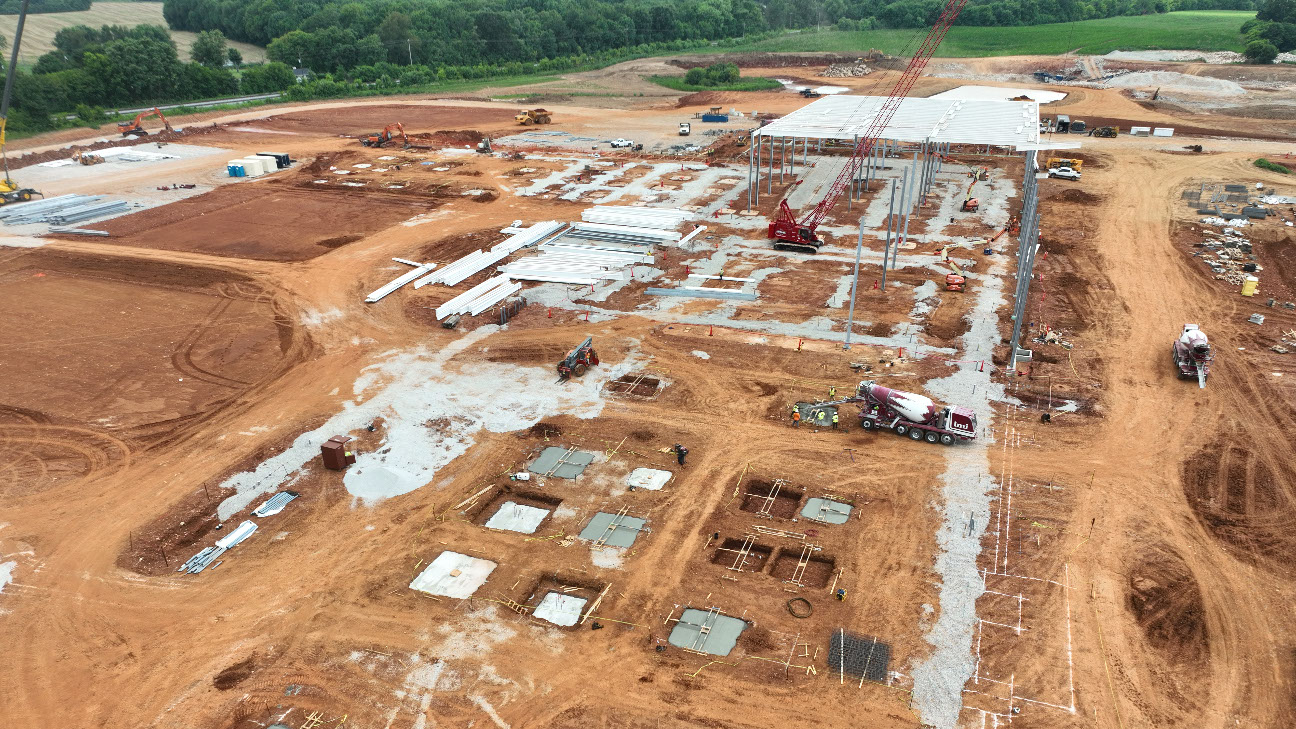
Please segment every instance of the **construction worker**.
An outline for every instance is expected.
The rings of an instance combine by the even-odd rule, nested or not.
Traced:
[[[822,427],[826,425],[826,414],[824,410],[819,410],[816,415],[817,423],[818,427]]]
[[[835,385],[830,385],[829,390],[829,400],[836,400],[836,390]]]
[[[844,601],[847,591],[843,588],[837,590],[835,594],[835,598],[839,601]]]
[[[677,456],[678,464],[681,466],[685,465],[685,458],[689,451],[682,445],[678,443],[674,445],[673,449]]]
[[[831,425],[832,429],[838,429],[839,421],[839,414],[836,412],[834,412],[831,421]]]
[[[793,409],[792,418],[793,426],[798,428],[801,420],[801,415],[799,409]]]

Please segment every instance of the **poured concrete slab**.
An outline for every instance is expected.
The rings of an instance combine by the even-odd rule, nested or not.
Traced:
[[[644,468],[636,468],[626,477],[626,483],[636,489],[659,490],[673,477],[671,472],[663,470]]]
[[[747,623],[741,619],[723,615],[717,612],[689,608],[684,610],[668,639],[671,644],[678,647],[720,656],[726,656],[733,650],[742,631],[747,627]]]
[[[645,528],[646,519],[600,512],[593,516],[590,521],[580,534],[580,538],[596,542],[600,541],[606,546],[625,548],[632,546],[639,534]]]
[[[469,597],[486,581],[488,576],[497,567],[496,563],[445,550],[430,563],[428,567],[410,583],[410,588],[431,594],[461,599]]]
[[[577,478],[594,459],[594,454],[561,447],[548,447],[543,450],[540,455],[528,468],[530,472],[542,475],[573,479]]]
[[[801,512],[801,516],[812,520],[830,524],[841,524],[847,521],[853,508],[851,505],[822,498],[809,498]]]
[[[796,406],[801,415],[801,425],[812,425],[824,427],[830,427],[833,415],[838,412],[835,406],[818,405],[814,403],[805,403],[799,402]],[[823,414],[822,418],[818,417],[819,413]]]
[[[513,531],[532,535],[551,511],[510,501],[506,501],[500,507],[485,523],[487,528]]]
[[[547,593],[533,613],[534,617],[550,622],[556,625],[567,627],[575,625],[588,602],[587,599],[552,591]]]

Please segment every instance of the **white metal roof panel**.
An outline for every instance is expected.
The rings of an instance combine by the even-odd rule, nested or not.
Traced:
[[[933,141],[960,144],[984,144],[1009,147],[1039,143],[1039,103],[1032,101],[1002,101],[955,99],[909,98],[903,100],[880,137],[905,142]],[[756,136],[851,140],[857,135],[864,135],[886,101],[886,97],[834,95],[819,99],[755,131]]]

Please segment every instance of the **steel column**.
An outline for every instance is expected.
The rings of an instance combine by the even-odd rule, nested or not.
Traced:
[[[894,179],[891,180],[891,190],[887,221],[887,230],[882,267],[881,290],[885,291],[888,263],[891,247],[893,230],[895,227],[893,220],[893,214],[895,207],[895,200],[897,181]]]
[[[862,216],[859,222],[859,228],[856,254],[855,259],[847,327],[845,340],[843,349],[850,350],[850,342],[853,329],[853,316],[855,305],[859,276],[859,269],[862,252],[864,220]]]

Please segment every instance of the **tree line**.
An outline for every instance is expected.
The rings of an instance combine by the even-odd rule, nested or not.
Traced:
[[[229,48],[221,31],[204,31],[193,45],[189,62],[182,61],[167,29],[156,25],[87,27],[82,25],[63,28],[54,35],[54,49],[39,58],[29,74],[21,69],[16,75],[8,128],[18,131],[40,131],[61,125],[58,117],[71,111],[88,124],[103,119],[102,108],[187,100],[284,90],[296,83],[292,68],[278,62],[239,70],[242,58],[237,49]]]
[[[1248,60],[1254,63],[1272,63],[1279,53],[1296,51],[1296,0],[1262,0],[1255,19],[1248,21],[1241,27],[1241,31],[1246,39],[1245,54]]]
[[[323,73],[386,61],[394,64],[438,66],[536,62],[651,43],[728,38],[789,29],[831,26],[849,30],[880,28],[923,28],[934,23],[945,5],[938,0],[710,0],[337,0],[164,0],[164,16],[173,29],[197,31],[217,28],[233,39],[266,46],[271,59]],[[959,24],[989,26],[1030,25],[1192,9],[1253,9],[1251,0],[975,0],[960,13]]]
[[[81,11],[90,9],[91,0],[31,0],[28,10],[29,14]],[[0,5],[0,14],[10,14],[15,15],[20,13],[23,0],[1,0]]]

